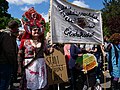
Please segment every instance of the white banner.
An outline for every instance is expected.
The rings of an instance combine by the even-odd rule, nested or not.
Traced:
[[[101,12],[97,10],[95,10],[79,7],[68,2],[64,0],[53,0],[51,1],[50,18],[50,26],[52,42],[55,43],[86,43],[99,44],[103,43],[103,38],[102,25]]]

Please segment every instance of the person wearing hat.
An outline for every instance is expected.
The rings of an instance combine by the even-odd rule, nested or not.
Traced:
[[[14,75],[12,76],[16,75],[17,67],[17,53],[18,49],[17,48],[16,39],[18,32],[19,24],[16,22],[18,21],[12,20],[8,23],[8,28],[1,32],[0,33],[1,33],[0,38],[1,38],[0,43],[1,47],[0,45],[0,90],[8,90],[9,85],[11,81],[11,76]]]
[[[52,49],[48,49],[46,43],[44,35],[45,26],[45,22],[44,18],[33,9],[35,8],[30,8],[29,10],[24,13],[22,20],[25,31],[25,32],[21,40],[21,43],[19,48],[18,57],[19,67],[18,72],[22,74],[22,79],[20,84],[20,90],[24,90],[28,89],[33,90],[40,90],[46,87],[47,83],[47,77],[46,66],[44,57],[44,53],[47,54],[48,54],[52,53]]]

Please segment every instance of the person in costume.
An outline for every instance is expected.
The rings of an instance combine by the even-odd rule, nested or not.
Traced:
[[[23,35],[19,49],[18,60],[19,67],[18,71],[19,73],[23,72],[24,74],[22,79],[23,79],[21,83],[21,90],[27,90],[25,89],[36,90],[40,90],[45,88],[47,84],[47,77],[46,66],[44,58],[44,53],[48,55],[49,54],[53,52],[53,49],[48,49],[46,43],[44,35],[45,25],[45,21],[40,14],[35,11],[33,7],[31,8],[23,14],[22,19],[23,24],[25,31],[24,35]]]

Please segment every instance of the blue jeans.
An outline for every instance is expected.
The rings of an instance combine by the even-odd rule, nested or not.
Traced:
[[[9,84],[10,84],[11,76],[13,72],[13,68],[12,65],[6,64],[0,64],[0,90],[8,90]]]

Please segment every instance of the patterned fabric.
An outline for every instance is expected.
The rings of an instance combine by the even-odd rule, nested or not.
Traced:
[[[33,90],[41,89],[45,87],[47,83],[46,64],[45,66],[44,56],[45,55],[43,54],[48,52],[46,48],[46,43],[44,41],[44,35],[45,25],[45,21],[40,14],[35,11],[33,7],[31,8],[23,14],[22,19],[23,24],[25,31],[24,35],[23,35],[19,49],[19,55],[18,55],[20,59],[18,61],[20,62],[21,60],[22,64],[26,65],[31,61],[33,57],[36,57],[36,60],[33,61],[31,65],[27,66],[29,67],[24,70],[26,78],[27,84],[27,88]],[[39,35],[38,39],[39,38],[35,44],[35,40],[32,39],[32,35],[31,31],[34,27],[35,28],[39,29]],[[39,50],[40,50],[39,54],[37,54]],[[23,57],[22,59],[20,58]],[[25,78],[24,76],[23,79]]]
[[[25,51],[22,53],[26,54],[24,55],[25,57],[23,58],[30,58],[34,57],[35,49],[34,45],[33,47],[31,40],[30,42],[30,39],[24,39],[21,41],[20,50],[21,50]]]
[[[31,30],[31,27],[37,27],[35,26],[40,27],[45,25],[45,21],[43,17],[42,19],[42,16],[34,10],[33,6],[32,8],[31,8],[23,14],[22,19],[23,25],[25,30],[30,33],[31,32],[30,28]],[[45,27],[44,28],[45,30]]]
[[[28,88],[32,90],[40,89],[45,87],[47,84],[47,78],[46,69],[46,65],[44,59],[45,58],[37,58],[32,64],[28,66],[29,67],[25,69],[25,73],[26,79],[25,79],[27,82],[27,86],[26,84],[27,88]],[[36,52],[37,46],[39,48],[41,47],[41,43],[38,43],[36,48],[36,46],[33,45],[35,44],[33,44],[31,39],[23,39],[22,41],[19,50],[20,48],[20,53],[19,51],[20,56],[22,56],[21,54],[25,53],[24,54],[22,61],[24,65],[24,66],[28,64],[32,59],[34,56],[34,55]],[[24,76],[23,79],[25,78]]]
[[[34,63],[27,68],[25,72],[26,73],[27,87],[28,89],[35,90],[43,88],[47,85],[47,79],[46,66],[44,58],[39,58],[35,61],[34,62]],[[31,59],[25,59],[25,65],[31,61]]]
[[[42,19],[42,16],[34,10],[33,6],[32,8],[31,8],[22,15],[22,18],[23,26],[25,30],[25,32],[22,38],[22,39],[26,39],[30,38],[31,33],[31,29],[35,27],[39,28],[43,28],[41,29],[42,31],[41,32],[44,36],[45,25],[45,21],[43,17]]]

